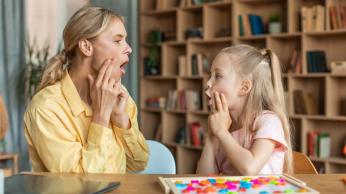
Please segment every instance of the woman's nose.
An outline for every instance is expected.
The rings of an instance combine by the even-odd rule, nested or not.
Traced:
[[[124,53],[129,55],[130,54],[132,53],[132,49],[126,42],[126,47]]]

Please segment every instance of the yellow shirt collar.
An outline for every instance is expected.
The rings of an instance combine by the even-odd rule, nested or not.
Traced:
[[[74,116],[77,116],[85,110],[86,116],[90,116],[92,115],[92,111],[90,107],[84,102],[82,100],[69,74],[66,70],[64,76],[61,81],[62,90],[63,94],[65,97]]]

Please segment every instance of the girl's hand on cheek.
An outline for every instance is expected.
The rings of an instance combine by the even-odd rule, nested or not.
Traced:
[[[211,109],[212,111],[208,119],[209,126],[209,130],[214,136],[219,137],[230,129],[232,122],[232,120],[229,114],[229,112],[226,98],[225,98],[224,94],[220,94],[217,92],[215,92],[212,99],[213,101]]]

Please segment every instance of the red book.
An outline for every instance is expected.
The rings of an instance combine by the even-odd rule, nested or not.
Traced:
[[[190,129],[192,140],[192,144],[196,146],[201,146],[200,132],[198,131],[200,131],[200,127],[201,127],[200,123],[196,122],[190,124]]]

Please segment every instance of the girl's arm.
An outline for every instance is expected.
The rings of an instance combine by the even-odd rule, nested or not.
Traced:
[[[199,160],[196,173],[199,174],[217,174],[218,172],[218,170],[215,161],[215,148],[213,144],[215,140],[216,141],[217,141],[215,138],[208,134],[206,140],[201,156],[200,160]]]
[[[228,131],[232,123],[232,121],[229,114],[227,102],[225,96],[216,92],[214,95],[214,101],[213,105],[212,112],[209,119],[209,123],[211,131],[219,141],[227,156],[227,157],[235,168],[243,175],[254,175],[258,174],[265,164],[269,159],[275,147],[275,141],[268,139],[256,139],[253,144],[249,150],[239,145]]]
[[[273,140],[267,139],[256,139],[250,149],[250,150],[244,148],[237,143],[231,134],[228,132],[226,133],[221,133],[217,138],[219,139],[220,143],[226,154],[229,161],[231,161],[232,165],[238,170],[241,175],[257,175],[269,159],[274,150],[275,144]]]

